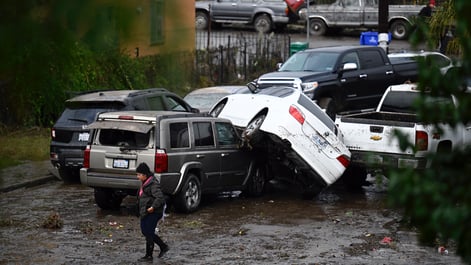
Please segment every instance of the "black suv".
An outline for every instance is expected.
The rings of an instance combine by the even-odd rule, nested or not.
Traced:
[[[51,130],[50,159],[52,164],[58,171],[58,176],[65,181],[79,181],[79,171],[83,164],[83,153],[89,137],[89,131],[86,126],[95,120],[98,113],[109,111],[132,110],[168,110],[186,112],[199,112],[199,110],[192,107],[177,95],[162,88],[152,88],[154,89],[136,90],[119,90],[97,91],[79,95],[70,99],[65,102],[66,108],[54,125]]]

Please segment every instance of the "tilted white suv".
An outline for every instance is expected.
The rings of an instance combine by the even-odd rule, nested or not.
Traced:
[[[238,190],[245,191],[251,195],[259,195],[263,192],[266,181],[266,162],[257,159],[255,152],[240,147],[240,138],[232,124],[229,120],[201,114],[183,113],[164,111],[128,111],[103,113],[98,116],[97,120],[88,126],[92,133],[84,154],[84,167],[79,171],[82,184],[95,188],[95,199],[98,206],[104,209],[115,209],[119,207],[124,197],[128,195],[136,195],[140,184],[135,172],[136,167],[142,162],[147,163],[160,181],[164,194],[168,195],[176,210],[182,212],[193,212],[199,207],[202,194]]]

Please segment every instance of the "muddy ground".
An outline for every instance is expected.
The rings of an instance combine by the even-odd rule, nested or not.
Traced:
[[[345,191],[339,183],[325,191],[314,200],[302,200],[296,192],[277,189],[260,198],[245,198],[237,195],[223,196],[206,201],[196,213],[185,215],[169,212],[163,223],[159,227],[161,235],[169,244],[171,249],[162,259],[155,258],[153,264],[455,264],[461,264],[452,246],[447,246],[448,254],[439,254],[436,246],[426,247],[417,245],[415,229],[405,226],[398,210],[389,209],[385,204],[386,189],[379,185],[373,185],[360,192]],[[0,264],[137,264],[136,260],[144,254],[144,240],[140,233],[138,219],[134,214],[135,197],[126,198],[120,211],[102,211],[94,204],[93,190],[78,184],[64,184],[58,180],[31,188],[24,188],[0,194],[1,217],[0,222]],[[51,216],[58,213],[58,223],[63,222],[63,227],[58,229],[44,228],[43,224],[54,225],[55,221]]]

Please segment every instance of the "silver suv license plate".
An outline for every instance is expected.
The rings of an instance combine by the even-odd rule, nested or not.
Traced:
[[[113,168],[125,168],[125,169],[129,168],[129,160],[121,159],[114,159],[113,162]]]

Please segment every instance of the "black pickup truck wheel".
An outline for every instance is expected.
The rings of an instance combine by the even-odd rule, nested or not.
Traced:
[[[334,99],[329,97],[325,97],[318,100],[318,106],[325,110],[326,114],[334,121],[335,121],[337,109],[336,108],[336,103]]]

